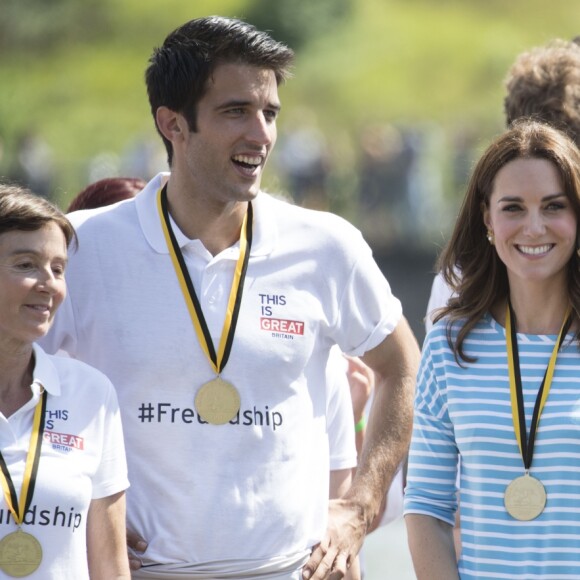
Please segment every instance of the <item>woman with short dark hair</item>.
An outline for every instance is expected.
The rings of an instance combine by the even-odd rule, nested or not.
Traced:
[[[35,342],[48,332],[56,311],[66,296],[65,275],[68,247],[76,238],[74,230],[67,218],[50,202],[20,187],[0,185],[0,482],[4,492],[0,505],[0,575],[41,578],[45,580],[121,580],[130,578],[125,536],[125,490],[128,486],[122,431],[116,395],[111,383],[102,373],[77,360],[47,355]]]

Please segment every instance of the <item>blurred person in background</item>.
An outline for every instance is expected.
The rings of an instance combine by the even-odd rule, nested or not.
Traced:
[[[3,490],[0,526],[0,571],[10,577],[27,577],[45,580],[129,580],[130,574],[126,553],[125,528],[125,490],[128,484],[120,415],[114,387],[102,373],[79,361],[47,355],[36,343],[48,330],[66,294],[65,275],[68,247],[75,238],[73,227],[63,214],[46,200],[21,187],[0,185],[0,479]]]
[[[445,280],[454,278],[457,267],[462,274],[448,303],[435,317],[435,324],[425,340],[418,380],[405,502],[405,516],[413,563],[419,580],[502,578],[549,580],[580,577],[580,553],[576,548],[580,530],[577,510],[580,500],[580,440],[578,436],[578,402],[580,398],[580,257],[578,223],[580,216],[580,152],[565,134],[545,124],[523,119],[490,145],[475,168],[453,232],[440,260]],[[457,501],[459,456],[459,487],[461,491],[461,555],[457,563],[452,534]]]
[[[400,307],[360,233],[340,217],[292,206],[260,191],[262,171],[276,140],[276,121],[280,108],[278,85],[289,75],[293,51],[242,21],[218,17],[194,19],[171,33],[151,57],[146,76],[152,113],[168,154],[171,173],[158,175],[132,200],[108,208],[71,213],[81,246],[71,261],[67,281],[69,295],[45,343],[52,352],[61,349],[100,368],[115,381],[124,417],[131,487],[127,508],[131,547],[136,547],[134,579],[223,578],[284,579],[343,577],[358,552],[389,485],[408,448],[418,348]],[[375,374],[375,392],[361,463],[344,498],[328,501],[329,457],[324,379],[329,352],[334,343],[349,355],[359,355]]]
[[[77,195],[68,206],[67,212],[71,212],[83,209],[93,209],[113,204],[123,200],[135,197],[145,186],[147,182],[139,178],[127,177],[113,177],[101,179],[89,185],[79,193]]]

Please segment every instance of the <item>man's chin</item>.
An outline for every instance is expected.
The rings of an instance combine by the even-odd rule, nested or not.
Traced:
[[[259,183],[246,190],[245,197],[244,201],[251,201],[257,197],[261,190],[260,185]]]

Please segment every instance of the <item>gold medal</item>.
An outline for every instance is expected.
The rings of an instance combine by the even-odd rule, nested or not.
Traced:
[[[21,526],[25,515],[31,503],[34,491],[41,452],[42,438],[44,431],[47,400],[47,392],[43,391],[35,410],[29,447],[27,454],[20,496],[19,500],[4,457],[0,451],[0,483],[3,490],[5,500],[17,524]],[[7,575],[13,577],[22,577],[30,575],[38,569],[42,560],[42,547],[35,537],[19,529],[7,535],[0,542],[0,569]]]
[[[524,465],[525,474],[513,480],[506,488],[504,496],[504,504],[507,512],[515,519],[522,521],[528,521],[537,518],[544,510],[547,499],[547,493],[542,483],[537,479],[529,475],[532,462],[535,442],[541,415],[549,394],[555,369],[558,354],[571,323],[571,312],[569,307],[562,324],[558,338],[555,344],[543,379],[537,394],[532,417],[529,437],[526,430],[526,423],[521,375],[517,342],[517,336],[514,313],[509,298],[506,310],[506,342],[510,388],[510,396],[512,411],[512,417],[516,439]]]
[[[14,577],[24,577],[30,575],[38,569],[42,560],[42,547],[36,538],[28,533],[19,530],[6,535],[0,542],[0,569],[9,576]]]
[[[202,385],[195,397],[195,407],[200,417],[211,424],[222,425],[236,417],[241,405],[240,394],[232,384],[223,380],[219,376],[228,361],[232,347],[240,309],[252,241],[253,215],[252,204],[248,203],[247,211],[242,222],[240,238],[240,251],[235,270],[229,297],[218,350],[214,346],[213,341],[180,248],[171,227],[167,201],[166,186],[158,191],[158,208],[162,227],[173,265],[200,345],[208,360],[218,377]]]
[[[240,397],[238,391],[232,384],[218,377],[202,385],[195,397],[195,406],[201,418],[214,425],[221,425],[226,423],[234,418],[240,409]]]
[[[504,498],[504,502],[507,512],[516,519],[522,521],[527,521],[532,520],[539,516],[543,511],[545,507],[547,499],[546,491],[542,483],[536,478],[526,474],[515,479],[506,487]]]

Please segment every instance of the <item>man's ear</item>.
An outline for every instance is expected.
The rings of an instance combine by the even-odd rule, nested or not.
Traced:
[[[161,134],[170,142],[175,143],[183,138],[187,125],[185,118],[180,114],[164,106],[160,106],[156,112],[155,118],[157,126]]]

